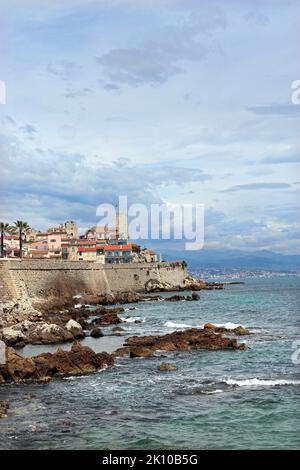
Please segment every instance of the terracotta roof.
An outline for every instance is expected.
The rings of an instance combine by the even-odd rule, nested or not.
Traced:
[[[94,240],[90,240],[84,239],[86,240],[78,240],[77,243],[79,245],[96,245],[96,242]]]
[[[106,245],[104,246],[104,250],[109,251],[117,251],[127,250],[127,251],[132,249],[132,245],[130,244],[126,245]]]
[[[80,252],[92,251],[96,251],[96,247],[79,247],[78,250]]]

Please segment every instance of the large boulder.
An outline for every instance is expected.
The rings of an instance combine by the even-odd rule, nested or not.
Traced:
[[[81,325],[77,322],[77,321],[70,319],[66,325],[66,329],[72,334],[75,339],[83,338],[85,335]]]

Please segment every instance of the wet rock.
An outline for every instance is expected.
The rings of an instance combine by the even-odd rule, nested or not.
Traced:
[[[9,401],[7,400],[0,400],[0,419],[6,417],[7,415],[7,411],[9,407]]]
[[[127,339],[125,345],[128,349],[125,352],[123,347],[120,352],[123,356],[127,351],[131,357],[147,357],[153,355],[154,352],[158,350],[164,350],[168,351],[179,350],[206,349],[212,350],[227,349],[247,349],[246,345],[237,343],[237,340],[233,338],[228,338],[214,332],[215,331],[194,328],[183,331],[178,331],[161,336],[134,336]],[[115,354],[118,355],[118,349]]]
[[[60,348],[53,354],[45,353],[28,358],[23,358],[11,347],[7,348],[7,362],[0,365],[0,383],[13,382],[19,383],[37,381],[46,381],[52,378],[74,375],[80,375],[95,372],[108,366],[111,366],[115,363],[112,355],[105,353],[96,353],[89,347],[83,346],[76,340],[70,351],[65,351]]]
[[[94,310],[93,315],[98,315],[99,317],[95,319],[92,320],[92,323],[104,326],[121,323],[121,319],[119,318],[118,314],[124,311],[124,308],[106,309],[101,308],[101,309]]]
[[[122,333],[126,331],[124,328],[120,327],[113,327],[112,330],[113,333]]]
[[[230,333],[238,335],[249,335],[250,333],[249,329],[246,328],[242,326],[239,326],[233,329],[231,329],[224,327],[217,326],[211,323],[208,323],[204,325],[204,330],[209,330],[214,331],[217,333]]]
[[[200,300],[200,296],[199,293],[195,292],[193,292],[192,295],[192,300],[194,301],[198,301]]]
[[[131,358],[145,357],[149,357],[153,355],[153,352],[151,348],[148,348],[140,346],[141,347],[131,347],[130,350],[130,354],[129,354]]]
[[[182,301],[186,300],[186,297],[181,295],[174,295],[170,297],[167,297],[166,296],[165,301],[173,302]]]
[[[162,371],[176,371],[177,369],[177,367],[168,363],[162,362],[159,367],[159,370]]]
[[[103,337],[103,334],[101,329],[97,327],[96,327],[92,329],[90,335],[91,337],[96,338]]]

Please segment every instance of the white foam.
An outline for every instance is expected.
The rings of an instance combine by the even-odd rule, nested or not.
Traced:
[[[169,328],[176,328],[180,329],[189,328],[198,328],[202,329],[204,328],[204,324],[199,325],[195,326],[186,324],[176,323],[171,321],[167,321],[162,325]],[[229,330],[233,330],[238,327],[243,325],[229,322],[221,324],[215,323],[211,323],[216,327],[221,328],[225,328]]]
[[[300,380],[295,380],[277,379],[273,380],[267,379],[252,378],[252,379],[237,380],[233,379],[228,379],[224,381],[229,385],[245,386],[249,387],[254,386],[266,386],[287,385],[298,385],[300,384]]]
[[[217,327],[221,328],[225,328],[231,330],[232,330],[240,326],[244,327],[243,326],[243,325],[230,322],[226,322],[228,323],[219,324],[215,323],[211,323]]]
[[[78,295],[75,295],[71,298],[75,299],[78,299],[82,297],[82,295],[81,294],[76,294]]]
[[[75,303],[74,308],[77,308],[75,309],[82,307],[82,304],[78,303],[80,304],[76,304]]]
[[[126,308],[123,310],[128,311],[139,310],[139,308],[137,307],[132,307],[130,308]]]
[[[205,391],[204,394],[210,395],[212,394],[223,393],[224,391],[225,390],[217,389],[215,390],[209,391]]]
[[[167,321],[162,325],[168,328],[182,329],[189,328],[193,328],[193,326],[185,324],[175,323],[171,321]]]
[[[139,317],[127,317],[129,318],[120,317],[123,322],[130,323],[134,323],[136,322],[141,323],[139,322],[143,323],[145,322],[145,318]]]

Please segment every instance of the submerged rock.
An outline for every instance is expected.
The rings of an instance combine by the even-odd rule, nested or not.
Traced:
[[[168,363],[163,362],[163,363],[160,364],[159,369],[161,371],[176,371],[177,369],[177,367]]]
[[[60,377],[74,375],[80,375],[95,372],[114,364],[114,359],[109,353],[96,353],[90,348],[82,345],[76,340],[70,351],[65,351],[60,348],[53,354],[45,353],[28,358],[24,358],[17,353],[13,348],[7,347],[7,360],[5,364],[0,365],[0,383],[11,382],[18,382],[46,381],[56,377]]]

